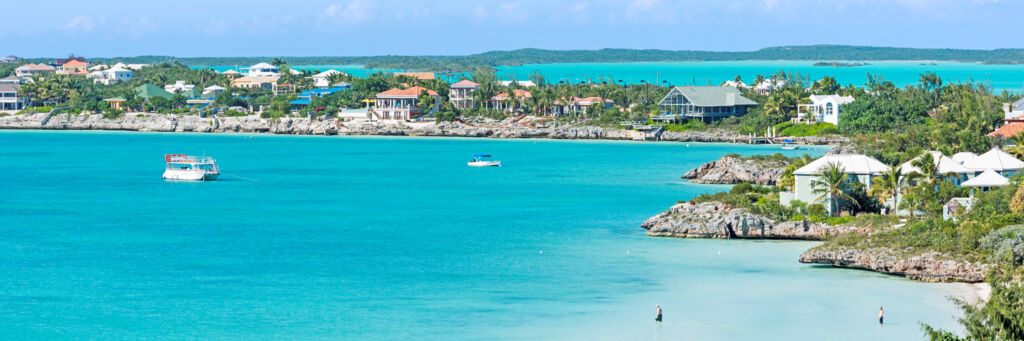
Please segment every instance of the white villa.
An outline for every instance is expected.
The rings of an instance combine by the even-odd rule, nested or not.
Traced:
[[[88,74],[87,77],[93,79],[94,83],[101,83],[107,85],[114,84],[119,82],[131,80],[133,77],[133,71],[120,67],[123,63],[107,69],[99,71],[95,71]]]
[[[854,101],[853,96],[825,95],[810,95],[811,104],[799,104],[796,121],[810,124],[820,122],[830,123],[835,125],[839,125],[839,118],[843,106]]]
[[[479,84],[468,80],[462,80],[455,83],[450,86],[449,96],[449,100],[455,108],[462,109],[474,108],[474,102],[472,94],[475,90],[479,88]]]
[[[890,167],[879,161],[869,156],[854,154],[841,154],[837,155],[826,155],[794,171],[794,192],[780,192],[780,203],[789,207],[794,200],[798,200],[808,204],[819,203],[825,206],[827,212],[832,213],[832,207],[830,199],[826,196],[821,200],[817,200],[822,194],[815,194],[811,182],[820,177],[821,171],[830,164],[834,163],[843,168],[848,176],[849,181],[855,181],[860,182],[866,186],[870,186],[873,177],[879,176],[883,171],[888,171]]]
[[[189,91],[194,89],[196,85],[187,84],[182,80],[178,80],[174,84],[170,85],[166,85],[164,88],[165,91],[172,93]]]
[[[530,91],[519,89],[514,89],[511,98],[508,93],[502,92],[490,98],[489,102],[491,108],[500,111],[516,112],[521,110],[523,105],[523,101],[533,97]],[[513,98],[518,100],[517,104],[514,107],[509,100]]]
[[[414,119],[426,114],[436,111],[439,106],[440,100],[440,95],[436,92],[419,86],[406,89],[391,89],[377,94],[373,102],[373,107],[369,112],[372,120],[395,121],[401,121]],[[420,108],[419,101],[419,96],[425,92],[435,99],[432,108]]]
[[[753,86],[754,91],[761,95],[765,95],[769,94],[786,86],[787,84],[786,80],[768,78],[761,81]]]
[[[20,90],[22,86],[21,84],[14,84],[4,83],[0,85],[0,111],[15,111],[22,110],[29,106],[31,101],[29,97],[22,93]]]
[[[315,87],[320,88],[327,88],[331,87],[330,78],[335,75],[341,75],[345,73],[334,69],[330,69],[316,74],[310,77],[313,81]]]
[[[267,63],[259,63],[254,65],[247,68],[246,75],[251,76],[277,76],[279,68]]]
[[[745,89],[749,87],[748,85],[741,80],[739,81],[731,80],[729,80],[724,82],[720,85],[723,86],[732,87],[740,89]]]
[[[998,148],[994,148],[978,157],[971,153],[959,153],[953,156],[955,160],[958,157],[963,160],[962,165],[978,174],[987,170],[991,170],[1005,177],[1009,177],[1024,169],[1024,161],[1019,160],[1013,156]]]
[[[954,181],[954,184],[959,185],[964,181],[974,176],[977,172],[964,166],[959,162],[952,158],[945,156],[940,152],[936,151],[928,151],[927,153],[931,154],[938,173]],[[914,173],[919,173],[922,171],[913,165],[914,161],[919,159],[923,156],[918,156],[900,165],[901,173],[907,175]]]
[[[37,74],[46,73],[54,73],[57,69],[49,65],[41,64],[34,64],[30,63],[19,66],[15,70],[16,76],[21,77],[31,77]]]

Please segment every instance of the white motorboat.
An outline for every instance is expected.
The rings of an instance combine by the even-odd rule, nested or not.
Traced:
[[[501,167],[501,160],[490,160],[491,155],[474,155],[473,159],[467,163],[468,166],[473,167]]]
[[[165,156],[166,167],[162,179],[180,181],[212,181],[217,179],[220,174],[216,161],[212,157],[198,156],[193,156],[182,154],[169,154]]]
[[[795,150],[799,149],[799,146],[792,144],[792,141],[790,140],[785,140],[782,146],[781,145],[781,149],[786,150]]]

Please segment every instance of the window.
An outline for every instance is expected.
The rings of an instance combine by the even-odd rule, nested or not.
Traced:
[[[825,115],[828,116],[832,116],[833,114],[833,104],[830,102],[826,104],[825,109]]]

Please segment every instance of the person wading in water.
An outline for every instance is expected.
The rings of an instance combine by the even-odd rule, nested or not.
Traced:
[[[657,311],[657,315],[655,319],[656,322],[662,322],[662,310],[660,306],[661,305],[656,305]]]
[[[884,311],[882,307],[880,307],[880,309],[877,318],[878,316],[878,321],[881,326],[883,323],[883,319]]]

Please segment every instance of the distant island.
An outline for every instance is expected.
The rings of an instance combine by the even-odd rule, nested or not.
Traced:
[[[293,65],[363,65],[368,68],[431,71],[473,71],[479,68],[493,68],[499,66],[516,66],[526,64],[567,63],[680,62],[695,61],[795,60],[800,61],[830,60],[835,61],[935,61],[972,62],[990,64],[1015,64],[1024,63],[1024,49],[969,50],[965,49],[932,49],[831,45],[770,47],[751,51],[732,52],[714,51],[639,49],[559,50],[536,49],[532,48],[507,51],[494,51],[462,56],[322,56],[318,57],[302,56],[276,56],[286,59]],[[152,64],[175,61],[191,66],[251,65],[270,59],[275,56],[243,57],[184,57],[162,56],[138,56],[134,57],[89,58],[96,62],[111,64],[119,62],[129,64],[137,63]],[[29,58],[28,62],[39,62],[52,61],[52,58]]]
[[[817,62],[811,66],[818,67],[855,67],[871,65],[868,63],[855,63],[835,62]]]

